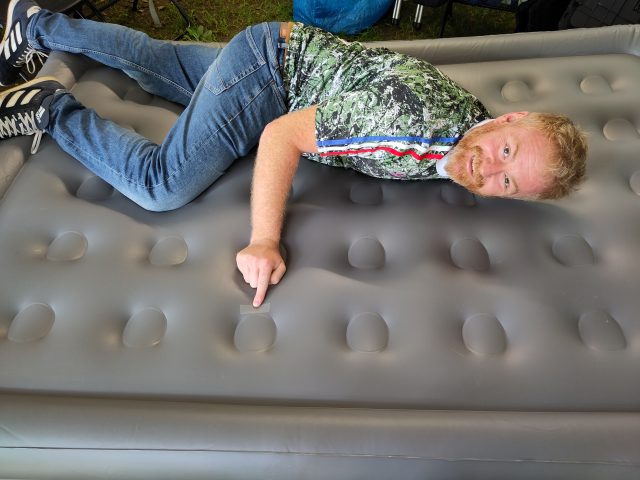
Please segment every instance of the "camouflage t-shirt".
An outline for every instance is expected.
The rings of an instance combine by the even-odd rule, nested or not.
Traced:
[[[434,163],[446,154],[470,127],[491,116],[485,107],[472,95],[443,74],[428,62],[382,48],[369,49],[358,43],[348,43],[331,34],[311,26],[295,23],[292,29],[285,68],[285,85],[288,89],[288,109],[294,111],[317,104],[316,127],[318,154],[306,154],[309,158],[330,165],[353,169],[374,177],[396,179],[421,179],[440,178]]]

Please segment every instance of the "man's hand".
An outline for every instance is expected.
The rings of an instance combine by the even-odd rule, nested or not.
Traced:
[[[277,284],[283,276],[286,270],[285,263],[280,253],[278,243],[267,240],[252,243],[237,254],[236,261],[238,268],[243,275],[245,281],[253,288],[257,289],[253,302],[253,307],[259,307],[264,300],[268,286]]]

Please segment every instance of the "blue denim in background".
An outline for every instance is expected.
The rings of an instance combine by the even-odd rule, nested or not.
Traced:
[[[50,120],[47,131],[65,151],[80,161],[89,169],[146,210],[161,211],[175,209],[191,201],[214,182],[238,158],[247,154],[257,143],[264,127],[271,121],[287,112],[285,91],[280,68],[279,32],[280,22],[265,23],[250,27],[238,34],[222,49],[200,44],[183,44],[151,39],[145,34],[122,26],[72,18],[42,10],[30,20],[27,33],[29,44],[38,50],[54,50],[82,54],[105,65],[122,70],[148,92],[186,106],[160,146],[138,134],[98,116],[96,112],[83,106],[69,93],[57,94],[51,105]]]

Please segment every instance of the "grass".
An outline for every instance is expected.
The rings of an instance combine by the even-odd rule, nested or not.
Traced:
[[[187,0],[178,0],[191,17],[193,27],[187,37],[194,40],[215,41],[227,41],[246,26],[265,21],[278,20],[291,20],[293,16],[293,0]],[[108,21],[132,27],[144,31],[155,38],[172,39],[184,32],[184,23],[177,10],[169,0],[154,0],[162,25],[159,29],[153,24],[148,8],[148,0],[141,0],[136,11],[131,10],[131,0],[122,0],[105,12]],[[355,36],[340,35],[348,40],[367,41],[431,38],[437,38],[444,7],[424,9],[422,28],[416,31],[412,25],[412,17],[416,7],[410,2],[404,2],[399,26],[391,26],[391,11],[372,27]],[[453,17],[448,21],[445,33],[446,37],[496,34],[513,32],[515,27],[515,18],[513,13],[478,7],[454,4]]]

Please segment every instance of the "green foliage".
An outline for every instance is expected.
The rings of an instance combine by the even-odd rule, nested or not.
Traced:
[[[187,40],[202,42],[212,42],[215,40],[214,35],[212,30],[206,28],[202,25],[195,26],[191,26],[187,28],[186,33],[182,39]]]

